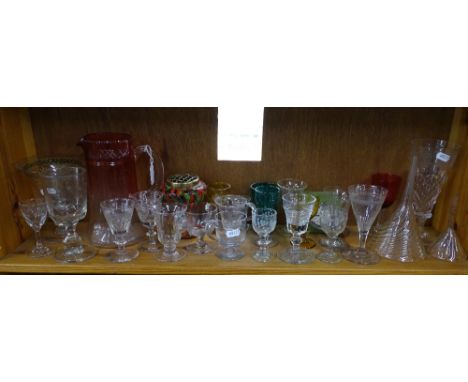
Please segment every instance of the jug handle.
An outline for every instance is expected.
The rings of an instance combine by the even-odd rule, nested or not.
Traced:
[[[163,163],[161,159],[152,149],[150,145],[140,145],[134,149],[135,156],[135,160],[137,160],[139,156],[143,154],[147,154],[150,162],[149,167],[150,182],[151,186],[154,186],[157,180],[157,184],[158,189],[162,189],[164,185],[164,167]],[[155,161],[156,159],[157,171],[155,175]],[[156,180],[156,176],[158,177]]]

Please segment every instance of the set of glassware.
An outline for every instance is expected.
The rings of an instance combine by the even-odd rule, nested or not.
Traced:
[[[435,258],[450,261],[465,260],[465,255],[454,230],[456,198],[455,196],[447,230],[431,243],[423,224],[429,217],[449,171],[455,161],[459,148],[448,149],[446,140],[415,140],[413,144],[410,170],[401,202],[388,221],[371,228],[387,196],[387,189],[381,186],[361,184],[348,187],[348,193],[338,188],[327,188],[320,195],[320,200],[312,193],[306,190],[308,185],[302,180],[284,179],[274,183],[253,183],[250,188],[250,198],[239,195],[225,194],[228,185],[223,182],[221,190],[213,190],[212,202],[188,206],[177,202],[163,202],[163,194],[155,190],[129,193],[127,197],[112,198],[100,201],[100,209],[117,248],[107,256],[113,262],[127,262],[138,256],[138,251],[124,248],[135,240],[135,235],[130,233],[134,209],[143,226],[147,229],[147,242],[138,249],[155,254],[160,261],[179,261],[186,252],[176,249],[185,228],[198,240],[184,248],[189,252],[202,255],[214,250],[204,239],[205,234],[215,232],[219,247],[215,255],[224,260],[235,260],[245,256],[240,247],[245,240],[248,224],[248,209],[252,209],[251,226],[260,238],[256,242],[258,249],[253,255],[254,259],[261,262],[270,261],[274,256],[269,249],[278,243],[269,236],[275,230],[281,201],[286,219],[286,228],[291,236],[291,247],[279,254],[281,260],[295,265],[312,262],[315,256],[310,250],[301,246],[311,218],[321,206],[318,218],[321,229],[328,237],[320,242],[326,250],[317,256],[322,262],[335,263],[344,258],[357,264],[368,265],[377,263],[381,257],[404,262],[409,262],[424,258],[429,254]],[[87,177],[85,168],[68,164],[49,168],[40,175],[40,190],[42,197],[20,202],[19,207],[24,219],[36,234],[36,245],[31,251],[31,257],[49,256],[52,252],[41,240],[39,232],[48,215],[65,234],[62,244],[55,252],[55,258],[64,263],[84,261],[96,255],[96,249],[82,241],[76,230],[77,223],[87,215]],[[339,236],[346,227],[350,204],[355,216],[359,234],[359,248],[351,249]],[[366,249],[366,242],[370,233],[370,249]],[[105,232],[106,227],[100,226],[99,232]]]

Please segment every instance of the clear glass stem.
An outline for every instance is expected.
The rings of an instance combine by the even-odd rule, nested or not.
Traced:
[[[149,226],[147,233],[148,238],[148,242],[150,246],[156,246],[158,245],[157,238],[157,232],[154,226]]]
[[[64,244],[67,244],[78,243],[82,240],[76,231],[77,222],[72,224],[66,227],[66,235],[63,241]]]
[[[197,248],[201,249],[205,247],[206,245],[205,241],[202,239],[204,239],[204,235],[201,235],[196,237],[196,242],[195,244]]]
[[[173,254],[176,252],[176,244],[172,243],[168,243],[164,244],[164,249],[163,251],[165,256],[169,257],[174,255]]]
[[[296,234],[293,234],[292,238],[291,238],[290,242],[292,245],[292,251],[296,251],[300,249],[300,246],[302,242],[303,241],[301,236]]]
[[[38,250],[44,249],[42,248],[44,247],[43,242],[40,234],[40,230],[34,230],[35,242],[35,248]]]
[[[359,234],[359,249],[364,250],[365,250],[366,242],[368,237],[369,231],[359,231],[358,236]]]

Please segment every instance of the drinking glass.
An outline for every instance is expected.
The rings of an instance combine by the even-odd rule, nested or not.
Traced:
[[[314,260],[314,255],[310,250],[301,248],[302,239],[301,235],[307,232],[309,222],[318,199],[309,192],[290,192],[283,195],[283,206],[286,216],[287,230],[292,236],[290,240],[292,247],[280,254],[280,259],[285,262],[292,264],[303,264],[311,262]]]
[[[359,236],[359,248],[350,250],[344,253],[343,257],[352,262],[363,265],[370,265],[377,264],[381,258],[376,254],[366,249],[365,247],[369,232],[375,220],[381,209],[387,194],[387,190],[380,186],[361,184],[349,186],[348,190],[352,208],[357,223]]]
[[[35,245],[29,254],[32,258],[38,258],[50,255],[52,253],[51,249],[44,245],[40,235],[40,231],[47,218],[47,207],[45,201],[41,198],[32,198],[34,199],[29,199],[19,202],[19,207],[21,214],[28,225],[34,232],[35,236]]]
[[[326,263],[337,263],[341,261],[341,255],[336,251],[340,246],[338,236],[345,230],[348,218],[349,204],[349,199],[347,193],[337,189],[336,190],[327,192],[327,196],[321,200],[320,207],[320,227],[327,236],[329,240],[330,244],[329,250],[324,251],[317,256],[319,260]]]
[[[101,202],[100,206],[113,237],[113,241],[118,248],[108,254],[108,259],[112,262],[121,263],[128,262],[136,258],[140,253],[134,249],[126,249],[125,246],[128,240],[128,234],[131,224],[133,213],[135,206],[135,200],[128,198],[112,198]]]
[[[212,248],[204,240],[205,234],[213,229],[215,222],[216,206],[210,203],[202,202],[202,203],[189,206],[186,214],[188,230],[191,235],[196,237],[196,242],[185,247],[188,252],[199,255],[203,255],[212,251]]]
[[[219,181],[208,185],[207,192],[207,196],[209,201],[213,203],[214,203],[214,198],[219,195],[220,196],[224,195],[231,189],[231,185],[228,183],[220,181]]]
[[[275,209],[269,208],[256,208],[252,210],[252,225],[254,230],[257,234],[259,236],[259,240],[256,242],[260,249],[253,254],[253,259],[260,262],[266,262],[272,259],[272,255],[267,248],[272,241],[269,235],[275,230],[277,221],[277,213]]]
[[[215,203],[219,211],[237,211],[245,213],[247,215],[249,199],[247,197],[240,195],[227,194],[225,195],[219,195],[214,198]]]
[[[448,172],[455,162],[460,147],[447,148],[447,141],[443,140],[418,139],[412,141],[413,153],[417,158],[417,165],[414,188],[413,202],[415,213],[421,232],[421,237],[425,244],[430,244],[432,238],[424,228],[425,223],[432,215],[432,210],[441,191],[442,187],[447,179]]]
[[[69,263],[77,263],[85,261],[92,257],[96,254],[96,250],[92,247],[83,243],[81,238],[77,232],[76,227],[79,221],[85,218],[87,211],[87,185],[86,170],[81,167],[64,166],[59,168],[52,168],[48,169],[41,174],[41,178],[42,188],[47,207],[48,214],[56,225],[65,227],[66,234],[63,240],[63,246],[55,251],[55,259],[60,262]]]
[[[280,188],[282,196],[283,195],[289,192],[303,192],[307,189],[308,185],[305,181],[291,178],[286,178],[278,181],[277,184]]]
[[[141,223],[147,230],[148,241],[139,248],[142,251],[152,253],[156,253],[161,249],[157,240],[157,235],[156,212],[160,207],[163,194],[161,192],[154,190],[147,190],[131,194],[131,197],[135,202],[135,209]]]
[[[158,238],[163,246],[163,252],[156,258],[160,261],[165,262],[176,262],[185,257],[185,252],[177,250],[177,244],[181,239],[182,232],[185,228],[186,222],[186,214],[187,206],[184,204],[176,202],[167,202],[162,204],[160,209],[156,212],[158,231]]]
[[[216,237],[221,247],[222,248],[215,253],[217,257],[223,260],[238,260],[245,256],[239,247],[245,241],[247,228],[247,224],[246,222],[247,216],[244,212],[233,210],[226,210],[216,213]]]
[[[251,200],[257,208],[266,208],[277,209],[280,198],[281,189],[277,184],[271,183],[254,183],[250,185]]]

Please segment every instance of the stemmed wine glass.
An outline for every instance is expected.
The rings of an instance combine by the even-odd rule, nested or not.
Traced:
[[[113,240],[117,247],[117,249],[109,253],[108,257],[111,262],[121,263],[128,262],[136,258],[140,253],[134,249],[126,249],[127,237],[131,224],[135,203],[134,199],[126,198],[112,198],[101,202],[100,205],[102,212],[113,236]]]
[[[88,260],[96,254],[96,250],[92,247],[83,243],[81,238],[77,232],[76,227],[79,221],[85,218],[87,211],[87,187],[86,170],[81,167],[65,166],[58,168],[51,168],[45,171],[41,175],[41,182],[49,216],[57,226],[63,226],[66,230],[66,235],[63,241],[63,246],[55,251],[55,259],[60,262],[69,263],[79,263]]]
[[[327,236],[330,244],[329,249],[319,254],[318,259],[323,262],[328,263],[337,263],[341,261],[341,256],[337,251],[340,247],[338,236],[345,230],[348,218],[349,204],[349,199],[346,192],[338,191],[333,192],[327,192],[326,197],[321,200],[320,209],[320,226]]]
[[[189,233],[197,238],[196,242],[185,247],[188,252],[199,255],[203,255],[212,251],[212,248],[204,240],[205,234],[213,229],[215,224],[215,214],[217,210],[216,206],[210,203],[202,202],[202,203],[189,206],[186,213],[187,221],[187,226]]]
[[[47,207],[45,201],[39,197],[18,202],[21,214],[28,225],[34,232],[35,236],[35,245],[29,255],[34,258],[38,258],[50,255],[53,251],[43,244],[40,234],[40,231],[47,218]]]
[[[268,248],[271,242],[270,234],[275,230],[277,221],[277,213],[275,209],[269,208],[252,208],[252,225],[254,230],[257,234],[259,236],[259,240],[256,242],[260,249],[253,254],[253,259],[260,262],[266,262],[272,260],[272,255],[269,251]]]
[[[359,236],[359,248],[346,251],[343,255],[344,258],[352,262],[363,265],[370,265],[377,264],[381,258],[376,254],[366,249],[365,247],[369,232],[374,222],[382,207],[384,201],[387,195],[387,189],[379,186],[362,184],[353,185],[348,188],[349,195],[354,215],[357,223]]]
[[[148,241],[138,248],[142,251],[152,253],[158,253],[160,246],[158,242],[157,235],[156,212],[160,208],[163,195],[162,193],[156,190],[148,190],[142,191],[130,195],[131,199],[135,200],[135,209],[139,219],[142,224],[147,230]]]
[[[302,241],[301,235],[307,232],[309,222],[318,199],[309,192],[290,192],[283,195],[283,207],[286,215],[287,229],[292,236],[290,241],[293,247],[280,254],[280,259],[285,262],[293,264],[303,264],[311,262],[315,259],[312,251],[301,248],[300,245]]]
[[[341,251],[350,247],[341,237],[337,236],[336,238],[332,239],[328,236],[320,239],[320,245],[327,249],[333,250],[337,250]],[[326,204],[328,198],[338,197],[339,198],[347,198],[349,203],[349,197],[346,191],[338,187],[325,187],[323,191],[325,196],[322,196],[320,201],[319,216],[321,212],[322,204],[324,203]],[[320,219],[320,216],[317,217]]]

